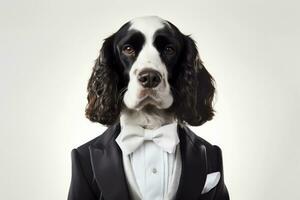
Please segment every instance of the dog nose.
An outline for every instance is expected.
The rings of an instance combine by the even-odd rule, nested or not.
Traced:
[[[144,70],[139,73],[137,79],[138,77],[138,80],[141,84],[143,87],[148,88],[153,88],[157,86],[161,81],[161,75],[158,71],[150,69],[146,70]]]

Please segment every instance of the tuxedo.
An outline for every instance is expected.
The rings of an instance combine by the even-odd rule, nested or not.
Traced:
[[[68,200],[131,200],[129,188],[124,171],[124,166],[122,160],[122,152],[115,140],[120,132],[120,123],[118,122],[111,126],[101,135],[77,148],[72,150],[71,154],[72,160],[72,177],[68,196]],[[212,145],[192,132],[187,126],[178,124],[177,129],[180,141],[180,152],[182,163],[181,172],[178,189],[175,196],[175,200],[229,200],[229,196],[224,182],[224,178],[221,149],[218,146]],[[208,192],[203,194],[201,193],[204,187],[207,175],[219,171],[221,175],[218,184]]]

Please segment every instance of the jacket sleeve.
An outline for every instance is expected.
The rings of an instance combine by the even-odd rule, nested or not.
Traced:
[[[223,164],[222,153],[221,149],[217,146],[215,144],[214,148],[215,147],[217,158],[217,165],[221,174],[220,180],[216,187],[215,195],[214,196],[213,200],[229,200],[229,196],[228,191],[225,184],[224,179]]]
[[[77,149],[73,149],[71,153],[72,166],[72,170],[71,181],[68,196],[68,200],[97,200],[97,198],[92,189],[84,173],[80,159],[80,156]]]

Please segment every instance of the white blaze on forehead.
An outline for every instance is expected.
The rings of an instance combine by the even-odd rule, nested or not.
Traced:
[[[165,68],[160,57],[158,50],[154,47],[153,42],[154,38],[153,37],[157,30],[161,29],[162,28],[166,25],[166,21],[156,16],[144,16],[146,17],[142,17],[136,18],[130,21],[131,25],[129,29],[130,30],[136,30],[140,32],[144,35],[145,39],[145,44],[144,42],[143,47],[140,52],[138,57],[132,67],[131,70],[132,71],[136,69],[141,70],[144,68],[150,68],[155,69],[159,71],[163,74],[165,70],[162,68]]]
[[[131,25],[129,29],[134,29],[139,31],[143,33],[146,37],[146,39],[152,39],[152,37],[156,31],[162,28],[167,24],[166,21],[156,16],[145,16],[147,17],[142,17],[136,18],[130,21],[131,23]]]

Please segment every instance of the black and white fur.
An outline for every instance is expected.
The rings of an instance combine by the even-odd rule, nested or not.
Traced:
[[[88,83],[88,103],[86,107],[86,117],[94,122],[98,122],[104,125],[110,125],[120,120],[122,123],[139,125],[145,128],[153,129],[176,120],[180,123],[188,123],[189,125],[198,126],[213,118],[214,112],[212,105],[215,89],[213,78],[203,65],[201,61],[194,41],[188,36],[183,34],[170,22],[154,16],[147,16],[134,19],[122,26],[116,33],[105,39],[99,55],[93,68],[93,71]]]

